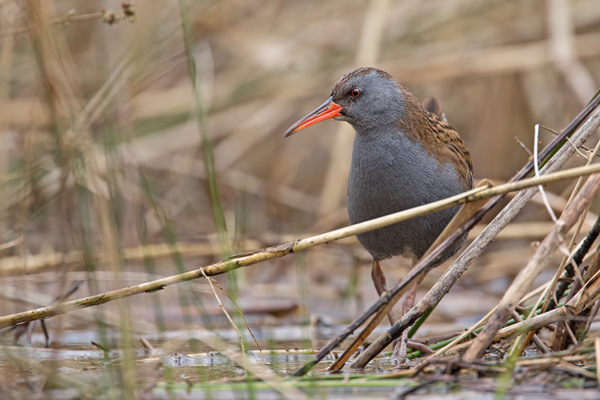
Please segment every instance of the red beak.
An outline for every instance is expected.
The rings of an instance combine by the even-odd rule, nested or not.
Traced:
[[[309,126],[324,120],[336,117],[341,116],[340,111],[342,107],[332,101],[331,95],[323,104],[313,111],[298,121],[293,125],[284,133],[283,137],[288,137],[297,132]]]

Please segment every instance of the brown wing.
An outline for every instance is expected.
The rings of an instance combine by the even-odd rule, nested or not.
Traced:
[[[447,122],[440,102],[434,97],[428,97],[423,101],[422,105],[425,110],[437,116],[441,119]]]
[[[464,142],[455,129],[446,122],[441,104],[436,98],[428,98],[421,104],[410,90],[400,83],[396,83],[404,95],[405,103],[405,111],[398,122],[398,129],[405,132],[416,141],[421,142],[425,148],[430,150],[431,155],[442,164],[448,162],[452,163],[463,181],[465,191],[473,188],[473,168],[471,156]]]
[[[443,143],[448,152],[448,156],[461,176],[465,179],[465,186],[470,190],[473,186],[473,178],[472,174],[473,168],[472,160],[468,148],[456,130],[449,124],[438,116],[426,110],[426,112],[431,131],[439,142]]]

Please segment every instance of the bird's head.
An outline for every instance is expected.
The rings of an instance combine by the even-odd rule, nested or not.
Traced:
[[[350,123],[359,132],[365,132],[386,126],[396,126],[405,108],[405,97],[402,90],[403,86],[389,74],[376,68],[364,67],[355,70],[343,76],[334,86],[330,96],[322,105],[298,121],[285,132],[284,137],[287,137],[309,126],[324,120],[332,118]]]

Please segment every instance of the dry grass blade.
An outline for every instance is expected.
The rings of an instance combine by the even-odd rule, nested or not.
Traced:
[[[237,326],[223,305],[214,288],[213,282],[212,278],[208,277],[204,272],[202,268],[199,269],[203,274],[204,278],[208,281],[213,292],[213,294],[217,301],[220,308],[225,315],[230,324],[234,329],[237,333],[239,339],[240,347],[243,359],[243,364],[244,370],[247,374],[247,366],[246,351],[243,339],[239,330]],[[254,338],[254,335],[251,336]]]
[[[3,250],[11,248],[17,246],[21,243],[23,242],[24,236],[21,236],[18,238],[5,243],[0,244],[0,250]]]
[[[229,294],[229,293],[222,288],[213,278],[209,277],[205,274],[203,274],[204,278],[209,282],[211,289],[218,303],[220,308],[226,316],[228,320],[237,333],[239,338],[241,351],[245,354],[247,351],[244,346],[243,339],[239,330],[237,326],[223,305],[218,296],[214,288],[215,285],[228,296],[231,301],[238,311],[243,320],[246,327],[258,349],[260,353],[262,359],[262,350],[250,328],[242,311],[238,305]],[[246,366],[246,362],[245,360],[244,366]],[[203,271],[202,267],[200,270]],[[263,362],[264,365],[264,359]]]

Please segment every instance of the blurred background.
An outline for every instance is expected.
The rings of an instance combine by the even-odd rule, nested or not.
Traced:
[[[29,0],[0,0],[0,314],[6,315],[148,281],[205,266],[234,254],[348,226],[345,193],[354,132],[346,125],[329,120],[284,140],[281,135],[290,125],[323,102],[340,76],[359,66],[381,67],[409,87],[421,100],[432,95],[441,101],[448,121],[458,131],[471,151],[476,179],[508,180],[530,157],[535,123],[544,125],[539,138],[546,144],[577,115],[597,90],[600,79],[600,5],[597,0],[343,0],[320,1],[260,0],[187,1],[143,0],[128,4],[119,1]],[[237,303],[259,342],[274,348],[316,348],[377,299],[370,278],[371,259],[353,237],[215,278]],[[205,329],[237,344],[237,335],[221,311],[210,286],[203,279],[95,307],[13,329],[3,330],[4,345],[94,349],[91,340],[108,348],[140,347],[140,336],[173,353],[209,349],[198,330]],[[476,261],[436,309],[418,335],[441,334],[466,329],[493,306],[553,224],[537,197]],[[551,205],[559,213],[567,202],[571,182],[548,186]],[[398,258],[383,263],[388,282],[396,282],[410,267],[409,261]],[[431,272],[420,289],[430,288],[450,263]],[[226,294],[215,288],[226,309],[236,311]],[[198,333],[196,345],[179,335],[182,331]],[[595,203],[585,233],[600,211]],[[196,76],[191,71],[187,54],[192,57]],[[18,378],[24,370],[13,367]],[[581,156],[572,165],[585,163]]]

